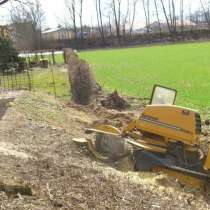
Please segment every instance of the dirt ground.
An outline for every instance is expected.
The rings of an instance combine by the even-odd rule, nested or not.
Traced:
[[[27,186],[32,189],[33,195],[26,196],[19,194],[15,195],[10,192],[0,189],[0,209],[43,210],[61,209],[65,210],[78,209],[192,209],[206,209],[210,208],[210,203],[209,196],[185,187],[181,187],[177,183],[163,175],[147,173],[141,173],[119,170],[118,164],[112,166],[95,160],[85,148],[79,147],[72,142],[72,138],[77,137],[85,137],[84,129],[98,121],[102,121],[106,118],[111,122],[119,126],[128,121],[139,112],[129,111],[124,112],[108,111],[95,105],[87,107],[81,107],[56,101],[51,96],[40,93],[18,92],[14,92],[1,95],[0,104],[0,182],[9,185]],[[202,138],[209,138],[208,135]],[[210,131],[206,128],[207,133]]]

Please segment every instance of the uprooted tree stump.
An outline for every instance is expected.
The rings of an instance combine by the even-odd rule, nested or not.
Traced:
[[[102,106],[108,109],[111,109],[122,110],[130,107],[130,105],[126,100],[119,96],[118,92],[116,91],[114,91],[114,92],[108,95],[105,99],[101,101]]]
[[[96,82],[94,78],[93,74],[88,63],[80,59],[79,58],[75,52],[71,49],[65,49],[65,58],[67,65],[68,63],[69,78],[71,89],[72,96],[72,100],[77,104],[83,105],[87,105],[91,103],[92,101],[96,96],[100,90],[99,86]]]

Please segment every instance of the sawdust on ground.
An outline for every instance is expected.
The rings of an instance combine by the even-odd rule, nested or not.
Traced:
[[[148,173],[138,173],[126,170],[127,161],[110,165],[97,161],[90,155],[86,149],[75,145],[71,140],[75,137],[85,137],[84,133],[84,129],[93,123],[108,118],[116,123],[124,123],[138,113],[129,111],[130,115],[126,117],[128,113],[124,112],[108,111],[98,108],[94,105],[91,107],[79,107],[72,104],[67,106],[63,102],[55,101],[53,97],[39,93],[18,92],[5,95],[0,102],[1,111],[0,132],[0,181],[9,184],[29,185],[33,191],[33,196],[10,196],[4,192],[0,192],[0,203],[1,209],[22,209],[42,209],[46,210],[57,209],[166,209],[209,209],[209,200],[208,196],[192,190],[193,189],[182,188],[175,182],[164,175],[160,175]]]

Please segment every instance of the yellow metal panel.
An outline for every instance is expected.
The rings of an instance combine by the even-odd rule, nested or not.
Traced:
[[[94,127],[95,130],[102,131],[106,133],[115,134],[120,135],[121,133],[119,129],[113,126],[109,125],[98,125]]]
[[[135,139],[135,141],[139,142],[143,143],[141,142],[157,146],[164,147],[162,148],[167,148],[168,146],[166,142],[152,139],[150,138],[146,138],[134,132],[128,132],[127,135],[133,139]]]
[[[179,141],[189,145],[194,145],[199,144],[199,137],[196,133],[195,114],[196,113],[192,110],[172,105],[151,105],[146,107],[142,115],[136,124],[136,128],[145,131],[159,135],[160,135],[172,141]]]
[[[209,149],[207,157],[204,165],[204,169],[209,170],[210,168],[210,149]]]

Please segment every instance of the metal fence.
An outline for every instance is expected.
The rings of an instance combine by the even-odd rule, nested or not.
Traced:
[[[21,90],[31,90],[32,88],[32,83],[29,68],[28,70],[28,65],[23,62],[12,60],[12,56],[10,61],[10,57],[4,55],[0,55],[0,91]]]
[[[24,71],[19,73],[19,72],[14,71],[8,72],[2,71],[0,74],[0,87],[1,91],[18,90],[31,90],[32,88],[32,83],[30,73],[28,70],[24,70]]]

